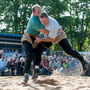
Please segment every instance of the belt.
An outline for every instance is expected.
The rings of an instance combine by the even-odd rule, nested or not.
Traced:
[[[33,35],[29,34],[29,36],[34,37],[34,38],[40,36],[38,35]]]

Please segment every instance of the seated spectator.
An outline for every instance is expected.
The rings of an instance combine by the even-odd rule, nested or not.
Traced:
[[[63,67],[60,67],[60,72],[63,72]]]
[[[43,52],[42,56],[42,60],[46,59],[45,58],[46,55],[47,57],[46,52]]]
[[[5,61],[4,59],[5,65],[6,68],[8,61],[7,59],[7,56],[5,56]]]
[[[3,53],[5,53],[5,49],[3,48],[2,47]]]
[[[10,74],[11,76],[14,69],[14,62],[12,57],[10,57],[10,59],[7,64],[8,69],[9,69]]]
[[[0,50],[0,60],[3,55],[3,50]]]
[[[20,59],[20,58],[24,58],[24,54],[22,53],[19,57],[19,61]]]
[[[49,62],[47,57],[46,55],[44,59],[43,57],[42,64],[45,68],[49,68]]]
[[[0,61],[0,69],[2,73],[2,77],[3,76],[5,71],[8,71],[8,68],[5,67],[5,60],[4,62],[5,57],[3,55]]]
[[[21,56],[20,61],[18,64],[19,75],[23,75],[24,73],[24,66],[25,64],[23,56],[22,58]]]
[[[15,51],[15,53],[13,55],[13,60],[16,60],[18,57],[19,59],[18,52],[19,51]]]
[[[63,67],[66,68],[68,67],[68,61],[64,61],[66,62],[63,62]]]
[[[58,59],[58,57],[55,53],[53,58],[56,63]]]
[[[75,65],[76,67],[79,61],[78,59],[73,58],[74,63],[74,67]]]
[[[56,64],[56,68],[60,68],[61,66],[61,62],[59,58]]]
[[[14,75],[16,76],[18,71],[19,67],[18,68],[19,60],[17,58],[14,63]]]
[[[53,59],[49,62],[49,67],[51,70],[55,69],[56,64]]]

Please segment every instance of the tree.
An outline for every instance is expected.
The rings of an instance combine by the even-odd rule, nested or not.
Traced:
[[[51,16],[57,20],[62,26],[63,30],[67,33],[68,39],[72,47],[73,48],[80,51],[87,50],[90,46],[90,25],[89,12],[90,14],[89,7],[89,0],[0,0],[0,25],[4,24],[7,27],[3,29],[1,28],[0,27],[0,32],[5,33],[17,34],[21,34],[22,35],[27,26],[28,21],[32,12],[32,6],[35,4],[39,4],[42,8],[43,9]],[[61,48],[56,44],[51,47],[54,51],[61,50]]]

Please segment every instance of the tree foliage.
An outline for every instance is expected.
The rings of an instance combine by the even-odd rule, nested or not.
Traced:
[[[29,19],[32,12],[32,6],[35,4],[39,4],[42,8],[43,9],[51,16],[57,20],[62,26],[63,30],[67,33],[68,39],[72,47],[73,48],[80,51],[90,51],[90,19],[89,15],[90,11],[89,10],[89,0],[0,0],[0,32],[4,33],[19,34],[23,35],[25,28],[26,30],[27,23]],[[61,50],[61,49],[58,45],[54,45],[51,47],[53,51]],[[2,27],[5,26],[4,28]]]

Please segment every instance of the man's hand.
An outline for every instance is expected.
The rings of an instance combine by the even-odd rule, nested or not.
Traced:
[[[44,39],[36,37],[36,40],[33,42],[37,43],[44,42],[50,42],[52,43],[56,40],[53,38],[46,38]]]

